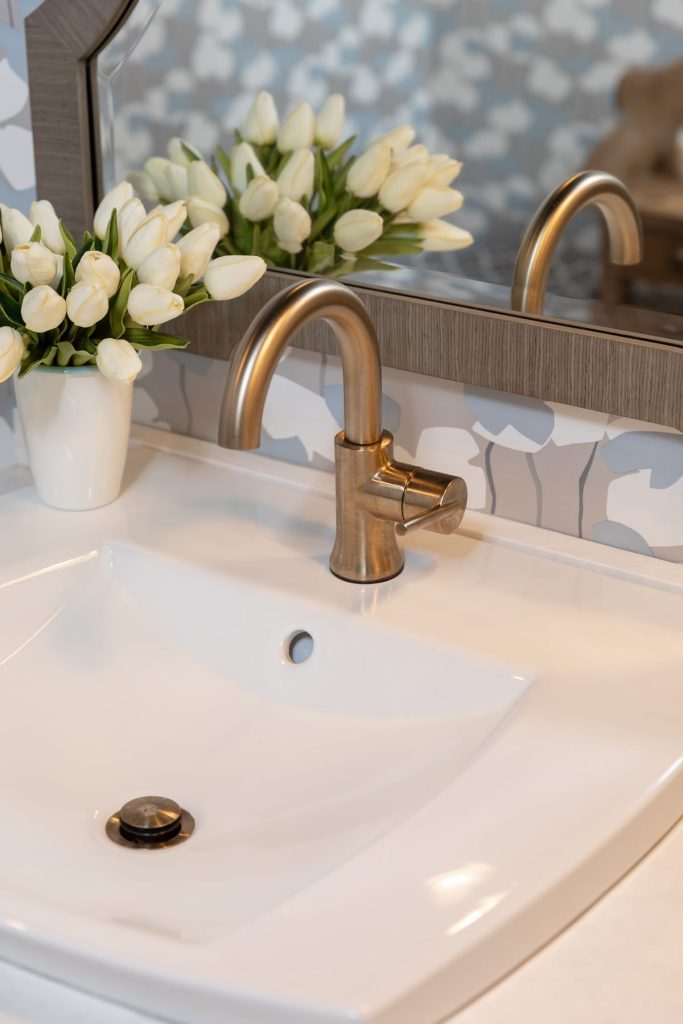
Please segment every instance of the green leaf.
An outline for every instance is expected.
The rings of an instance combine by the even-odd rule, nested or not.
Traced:
[[[29,242],[40,242],[41,240],[42,230],[40,225],[36,225],[30,237]]]
[[[184,154],[191,163],[203,159],[202,154],[188,143],[181,139],[181,147]]]
[[[109,221],[103,245],[103,251],[114,260],[118,261],[118,230],[117,211],[113,210]],[[74,256],[76,255],[74,249]]]
[[[311,243],[328,225],[333,220],[337,218],[339,203],[333,203],[316,216],[312,224],[311,231],[307,240],[307,245]]]
[[[231,172],[231,164],[228,155],[222,147],[218,146],[215,155],[222,168],[228,183],[233,187]]]
[[[67,293],[73,286],[75,282],[74,265],[74,259],[76,255],[75,251],[72,258],[68,252],[64,255],[63,264],[63,272],[59,287],[59,291],[62,297],[66,297]]]
[[[327,154],[327,162],[331,171],[337,169],[343,162],[345,155],[356,139],[356,135],[352,135],[334,149]]]
[[[19,373],[19,377],[22,378],[33,369],[40,365],[44,365],[48,366],[53,364],[57,351],[57,345],[51,345],[47,346],[35,346],[27,350],[20,367]]]
[[[360,252],[359,257],[379,255],[396,255],[422,252],[422,247],[418,242],[405,239],[381,238]]]
[[[91,356],[95,356],[97,352],[96,344],[86,336],[80,336],[74,341],[74,345],[79,354],[86,353]]]
[[[2,272],[0,275],[0,282],[6,291],[11,292],[19,296],[20,301],[24,296],[27,288],[23,285],[12,276]]]
[[[188,293],[194,282],[194,275],[190,274],[182,277],[179,277],[174,287],[173,291],[177,294],[184,298]]]
[[[66,252],[65,265],[68,257],[68,261],[73,261],[77,251],[75,242],[70,232],[62,220],[60,220],[59,225],[61,234],[65,244]]]
[[[205,301],[208,301],[210,297],[205,288],[199,287],[189,292],[185,299],[185,311],[193,306]]]
[[[124,318],[127,312],[128,301],[135,277],[135,271],[131,268],[127,268],[124,272],[120,279],[118,291],[114,298],[110,307],[109,318],[111,337],[116,338],[120,338],[124,332]]]
[[[189,344],[189,340],[141,327],[129,328],[125,331],[124,337],[136,348],[163,350],[164,349],[185,348]]]
[[[65,367],[69,365],[72,358],[76,353],[76,349],[70,341],[61,341],[57,343],[57,366]]]
[[[417,237],[421,226],[417,223],[388,223],[385,227],[381,238],[403,238],[409,240]]]
[[[0,294],[0,313],[5,325],[10,325],[20,329],[26,329],[21,316],[21,305],[7,294]]]
[[[307,247],[307,253],[306,270],[310,273],[317,274],[321,274],[333,266],[335,257],[335,247],[333,243],[321,241],[320,240]]]

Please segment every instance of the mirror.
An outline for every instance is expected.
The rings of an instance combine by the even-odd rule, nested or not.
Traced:
[[[602,167],[620,177],[632,191],[644,225],[644,258],[638,266],[616,267],[608,261],[601,218],[593,209],[582,212],[564,232],[552,262],[544,308],[546,318],[591,324],[683,343],[683,17],[680,4],[661,0],[531,0],[522,6],[501,0],[285,0],[138,0],[125,24],[97,58],[104,189],[164,151],[170,136],[182,136],[208,157],[219,144],[231,151],[234,127],[241,128],[257,92],[270,90],[282,116],[304,99],[318,110],[329,92],[346,96],[346,134],[358,135],[353,151],[358,153],[381,132],[407,122],[416,127],[416,141],[464,162],[455,186],[464,194],[464,206],[447,219],[471,232],[475,243],[458,251],[396,255],[397,270],[373,270],[355,277],[358,282],[487,308],[508,309],[515,254],[534,211],[554,187],[586,166]]]

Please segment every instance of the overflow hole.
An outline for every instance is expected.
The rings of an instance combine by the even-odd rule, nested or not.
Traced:
[[[306,631],[300,630],[292,634],[286,644],[286,652],[289,661],[294,664],[300,664],[307,661],[311,657],[314,647],[314,641],[312,635]]]

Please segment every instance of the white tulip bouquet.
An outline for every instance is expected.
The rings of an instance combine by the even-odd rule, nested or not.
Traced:
[[[18,369],[21,377],[39,365],[64,367],[94,364],[110,379],[131,382],[142,368],[138,350],[184,348],[188,341],[158,329],[202,301],[231,299],[246,292],[266,271],[266,263],[258,256],[228,255],[212,259],[221,232],[212,222],[199,224],[176,242],[172,241],[188,217],[184,200],[162,205],[148,213],[126,180],[110,191],[97,207],[92,232],[86,232],[79,248],[49,201],[42,199],[31,204],[29,218],[19,211],[2,205],[0,228],[0,380],[5,380]]]
[[[186,201],[189,230],[210,224],[219,231],[218,254],[260,254],[268,264],[338,277],[366,270],[396,269],[376,257],[460,249],[473,243],[470,233],[443,219],[460,208],[464,196],[451,186],[463,164],[445,154],[431,154],[425,145],[413,144],[415,130],[408,124],[382,134],[359,156],[350,155],[355,136],[342,140],[346,104],[340,93],[329,96],[317,116],[307,102],[300,102],[281,125],[273,96],[263,91],[255,99],[242,131],[235,131],[235,144],[229,156],[220,146],[208,164],[190,143],[174,137],[167,146],[168,157],[154,156],[129,178],[141,195],[161,204]]]

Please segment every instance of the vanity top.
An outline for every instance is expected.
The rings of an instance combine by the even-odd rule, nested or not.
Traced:
[[[277,967],[277,934],[296,934],[298,916],[306,926],[296,940],[301,951],[334,912],[338,943],[354,925],[353,892],[363,891],[364,907],[375,907],[366,922],[379,943],[396,909],[388,898],[400,890],[405,929],[385,950],[374,946],[385,987],[391,985],[392,964],[402,961],[401,976],[427,969],[427,945],[443,954],[460,947],[470,963],[482,939],[494,957],[500,953],[492,939],[525,912],[524,899],[545,900],[547,891],[555,892],[558,863],[584,901],[591,890],[580,854],[591,864],[598,893],[634,863],[643,824],[652,844],[673,821],[679,803],[680,760],[676,714],[681,648],[675,626],[683,583],[682,567],[471,513],[460,534],[452,538],[422,536],[410,545],[405,573],[398,582],[378,588],[359,588],[333,580],[322,571],[330,539],[329,519],[332,482],[326,475],[270,463],[254,455],[225,456],[206,444],[138,428],[138,447],[129,461],[127,488],[120,502],[96,514],[56,514],[37,506],[22,470],[5,479],[3,506],[16,528],[5,554],[5,587],[21,586],[9,606],[30,640],[35,593],[45,606],[67,608],[56,634],[46,627],[38,651],[61,654],[73,641],[88,593],[126,627],[135,622],[130,609],[151,609],[155,616],[147,627],[182,633],[185,621],[172,604],[178,578],[187,589],[189,645],[202,638],[203,622],[191,601],[197,597],[209,609],[211,596],[231,601],[230,578],[239,580],[240,601],[229,605],[235,630],[235,610],[244,613],[247,633],[250,603],[258,600],[265,631],[282,628],[272,594],[286,593],[288,609],[302,613],[302,594],[314,594],[318,603],[306,607],[320,639],[321,657],[334,655],[341,635],[353,640],[359,671],[365,671],[392,631],[407,660],[416,656],[410,645],[429,637],[420,656],[435,669],[433,684],[416,688],[405,678],[390,690],[393,701],[399,694],[404,723],[417,713],[422,737],[427,729],[435,748],[462,717],[458,743],[466,741],[471,722],[493,713],[510,714],[502,698],[525,701],[455,780],[439,776],[439,788],[420,809],[408,809],[379,842],[365,835],[366,820],[350,818],[346,829],[333,828],[334,846],[358,834],[367,846],[350,850],[328,878],[307,880],[301,892],[276,893],[275,906],[259,906],[243,928],[238,906],[230,905],[221,924],[221,943],[208,958],[225,948],[240,951],[242,972],[255,985],[256,956],[247,956],[250,932],[258,943],[259,957],[286,992],[290,984],[309,985],[304,976],[297,980],[294,959],[289,974]],[[358,722],[374,737],[373,717],[382,716],[383,680],[365,693],[352,682],[327,696],[313,675],[313,689],[290,682],[283,692],[276,670],[252,674],[250,685],[267,710],[269,700],[288,704],[289,725],[300,730],[299,705],[320,728],[346,729]],[[191,942],[204,942],[207,925],[202,918],[175,916],[187,933],[169,931],[161,946],[152,928],[122,917],[118,921],[105,906],[109,894],[85,893],[82,914],[100,906],[88,928],[103,952],[135,947],[145,956],[185,964],[189,955],[192,970],[205,971],[205,953]],[[649,863],[666,855],[672,836],[577,924],[511,977],[460,1014],[457,1021],[493,1024],[501,992],[513,991],[540,965],[550,962],[579,931],[591,927],[645,874]],[[13,891],[14,871],[5,876],[3,948],[9,958],[28,921],[28,936],[63,919],[58,900],[45,893],[45,910]],[[35,1002],[54,989],[53,984],[32,977],[27,989],[19,980],[27,973],[7,966],[0,1010],[42,1024]],[[13,663],[17,701],[8,706],[19,723],[30,712],[31,662],[22,657]],[[80,1011],[95,1020],[92,999],[57,987],[73,1022]],[[352,984],[372,988],[377,982],[359,973],[361,965],[350,946],[339,946]],[[274,821],[260,856],[266,867],[271,845],[283,866],[290,853]],[[451,637],[449,684],[443,689],[438,660],[445,650],[442,637]],[[420,1007],[410,1003],[398,1012],[382,1011],[381,1020],[415,1020]],[[110,685],[91,647],[86,650],[101,693]],[[144,632],[133,636],[134,651],[152,666]],[[327,980],[340,1007],[346,995],[342,976]],[[17,866],[25,885],[40,886],[29,863]],[[97,639],[116,669],[110,635],[103,629]],[[653,649],[658,652],[656,677],[642,690]],[[83,925],[63,917],[72,947]],[[391,755],[393,705],[381,747]],[[113,848],[101,847],[100,870],[114,864]],[[84,821],[91,851],[101,842],[99,825],[93,833]],[[338,804],[346,816],[354,805],[342,788]],[[554,913],[567,914],[567,885],[564,897],[556,896]],[[505,805],[519,806],[528,818],[521,832],[516,810],[506,811]],[[465,810],[466,832],[447,811]],[[80,845],[73,849],[77,861],[96,856]],[[245,873],[246,891],[257,878],[258,864]],[[606,926],[622,939],[628,929],[613,921]],[[169,880],[184,861],[164,862]],[[122,860],[111,881],[130,874]],[[58,686],[72,685],[68,674],[54,677]],[[403,873],[416,883],[396,890]],[[152,493],[172,498],[162,510]],[[69,842],[60,838],[60,856],[69,856]],[[530,842],[527,830],[535,831],[544,844]],[[48,581],[43,589],[31,590],[35,579]],[[229,481],[220,466],[231,459]],[[505,996],[505,1024],[513,1019]],[[230,515],[232,533],[225,534],[225,516]],[[110,707],[115,715],[126,689]],[[644,899],[657,904],[656,887]],[[5,849],[5,869],[12,855],[11,844]],[[75,679],[75,694],[89,696]],[[205,821],[205,839],[211,839],[211,822]],[[19,1003],[22,990],[35,1003]],[[102,1005],[102,1014],[125,1013]],[[168,551],[187,561],[169,562]],[[593,947],[604,942],[598,927]],[[580,653],[585,646],[592,653],[589,662]],[[667,878],[666,869],[657,873],[658,884]],[[253,594],[253,579],[260,580],[261,590]],[[464,718],[453,702],[464,701]],[[433,1000],[427,1013],[436,1020]],[[559,980],[551,982],[555,999]],[[62,875],[62,889],[72,883]],[[40,961],[48,971],[49,955]],[[601,781],[591,789],[589,778]]]

